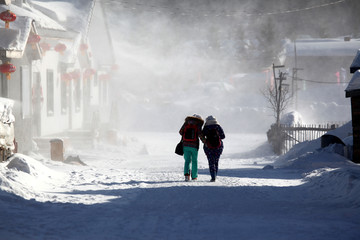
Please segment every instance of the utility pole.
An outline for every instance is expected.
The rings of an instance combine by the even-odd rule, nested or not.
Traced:
[[[292,70],[292,91],[291,96],[294,100],[295,97],[294,107],[296,111],[298,108],[298,101],[297,96],[298,84],[297,86],[298,81],[297,74],[299,70],[303,70],[303,68],[298,68],[297,65],[297,55],[296,42],[296,38],[294,41],[294,67]]]
[[[280,124],[280,119],[281,113],[285,110],[290,98],[289,97],[289,84],[285,84],[284,82],[286,79],[286,73],[279,70],[278,77],[276,75],[275,71],[280,68],[284,68],[284,65],[277,65],[273,64],[274,87],[270,86],[268,88],[264,95],[269,102],[272,110],[276,119],[276,123],[271,125],[271,129],[267,132],[268,140],[272,145],[275,153],[281,154],[284,146],[285,137],[286,137]]]
[[[284,65],[280,65],[276,66],[273,64],[273,70],[275,89],[275,94],[276,110],[276,124],[279,128],[280,124],[280,116],[283,106],[283,101],[282,90],[284,85],[285,87],[285,84],[283,84],[283,81],[286,80],[286,73],[279,71],[279,77],[277,78],[275,74],[275,69],[279,68],[283,68],[285,67]],[[279,81],[279,84],[276,82]]]
[[[292,70],[292,92],[291,97],[295,99],[294,106],[295,104],[294,109],[297,110],[298,106],[298,100],[297,96],[298,86],[298,75],[297,75],[299,70],[305,70],[302,68],[297,68],[295,64],[295,66]]]

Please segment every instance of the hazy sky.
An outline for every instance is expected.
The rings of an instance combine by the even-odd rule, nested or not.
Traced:
[[[283,39],[309,35],[316,37],[335,37],[354,34],[344,22],[349,22],[350,17],[345,10],[352,1],[334,1],[330,0],[304,1],[285,0],[281,1],[237,1],[233,0],[215,1],[204,0],[198,1],[182,0],[154,0],[150,1],[106,1],[105,7],[114,44],[115,52],[120,69],[117,82],[118,88],[130,94],[121,95],[122,110],[135,115],[139,118],[154,117],[163,114],[168,122],[172,117],[182,119],[184,115],[199,112],[218,115],[227,119],[229,125],[235,125],[247,119],[248,126],[256,124],[260,116],[266,118],[265,125],[272,114],[264,111],[266,104],[259,91],[265,81],[261,76],[242,79],[235,86],[235,92],[230,92],[217,85],[217,100],[211,100],[212,96],[206,83],[215,82],[234,83],[235,75],[246,72],[259,73],[265,68],[271,65],[282,47]],[[124,106],[124,102],[131,102],[130,106]],[[175,105],[176,101],[182,106]],[[310,118],[315,118],[314,113]]]

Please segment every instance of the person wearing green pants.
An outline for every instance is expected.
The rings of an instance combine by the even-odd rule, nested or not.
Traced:
[[[199,139],[203,140],[201,129],[204,122],[200,115],[194,114],[194,115],[186,117],[185,121],[179,132],[182,137],[184,154],[185,163],[184,164],[184,169],[185,181],[190,181],[190,172],[192,180],[197,180],[198,174],[198,161],[197,161],[200,142]]]
[[[184,160],[185,158],[184,170],[185,180],[188,181],[190,176],[190,170],[191,170],[191,174],[192,180],[197,180],[198,170],[198,160],[197,162],[198,154],[198,149],[191,147],[184,147]]]

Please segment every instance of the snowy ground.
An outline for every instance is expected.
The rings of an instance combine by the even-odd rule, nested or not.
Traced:
[[[0,239],[207,239],[335,239],[358,239],[360,235],[360,167],[335,154],[323,151],[303,156],[299,161],[303,163],[315,159],[323,159],[316,165],[296,164],[264,170],[263,166],[274,165],[283,165],[284,159],[276,164],[277,158],[271,154],[264,135],[260,134],[227,134],[224,153],[221,159],[218,181],[211,184],[205,156],[201,148],[199,154],[199,180],[195,182],[183,182],[183,158],[172,153],[180,135],[173,133],[129,133],[121,135],[117,146],[100,144],[95,148],[87,150],[67,150],[66,155],[78,156],[87,166],[68,164],[51,161],[46,157],[18,155],[17,159],[0,164]],[[337,163],[328,167],[328,162]]]

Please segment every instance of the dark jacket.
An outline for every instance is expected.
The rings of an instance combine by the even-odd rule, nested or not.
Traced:
[[[201,128],[202,127],[202,123],[200,124],[199,122],[190,120],[187,120],[187,122],[186,120],[179,131],[179,133],[182,137],[183,136],[185,127],[189,124],[193,124],[197,126],[196,137],[196,141],[187,141],[183,139],[183,146],[197,148],[195,149],[199,149],[199,138],[203,140]]]
[[[212,124],[210,125],[205,125],[202,131],[202,136],[206,139],[206,137],[211,129],[216,129],[219,134],[219,136],[221,140],[221,144],[220,148],[223,148],[223,144],[222,139],[225,139],[225,135],[223,130],[221,126],[218,124]],[[206,140],[205,141],[204,148],[207,148],[206,144]]]

